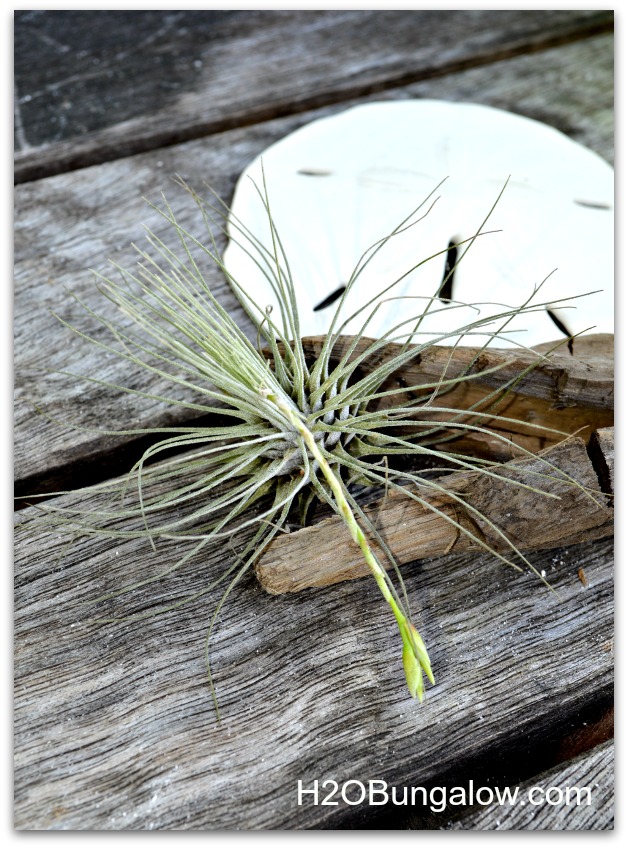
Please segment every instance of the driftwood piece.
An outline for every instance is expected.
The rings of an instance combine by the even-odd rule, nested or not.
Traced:
[[[162,222],[146,210],[144,196],[159,204],[159,190],[164,190],[183,226],[196,228],[194,207],[168,186],[170,174],[179,173],[201,191],[203,179],[209,181],[222,198],[230,198],[237,175],[265,146],[312,119],[345,108],[336,106],[234,131],[23,185],[16,188],[15,293],[15,472],[17,493],[23,494],[69,488],[125,471],[141,453],[143,441],[134,436],[117,437],[60,426],[35,413],[32,404],[69,425],[114,429],[134,427],[178,425],[190,418],[183,408],[172,408],[59,374],[49,374],[46,369],[66,369],[159,394],[163,385],[72,335],[48,313],[53,310],[85,331],[95,328],[64,288],[76,292],[89,306],[111,319],[114,308],[97,295],[88,267],[104,270],[110,256],[122,265],[133,266],[136,257],[128,242],[142,239],[142,222],[150,223],[160,237],[167,236]],[[455,100],[469,100],[505,108],[549,122],[608,157],[612,157],[612,36],[607,35],[450,74],[366,98],[444,97]],[[243,327],[249,326],[219,271],[207,266],[206,277],[217,297]],[[194,400],[182,391],[181,400]]]
[[[517,445],[534,454],[568,436],[576,433],[588,441],[593,431],[612,425],[614,418],[614,337],[609,334],[591,334],[574,339],[569,349],[567,343],[550,342],[538,346],[535,351],[461,348],[435,346],[419,353],[381,387],[382,391],[397,391],[393,397],[379,399],[377,409],[404,400],[404,388],[423,385],[434,387],[441,381],[463,375],[473,375],[473,379],[464,381],[448,389],[441,389],[433,404],[458,410],[473,409],[496,417],[480,416],[473,421],[495,433],[495,437],[482,433],[468,434],[448,442],[448,447],[459,452],[480,453],[498,461],[506,461],[518,455]],[[365,357],[357,375],[368,373],[383,362],[399,353],[399,345],[389,344],[372,356]],[[338,361],[349,345],[355,344],[354,338],[342,337],[333,348],[331,361]],[[316,358],[321,349],[322,338],[304,339],[305,354]],[[437,421],[447,420],[449,413],[431,413],[428,405],[422,405],[418,413],[422,419]],[[352,358],[357,358],[367,349],[372,340],[363,338],[356,346]],[[407,393],[407,400],[411,402],[422,396],[429,398],[432,388]],[[501,387],[521,377],[508,392],[500,392]]]
[[[65,535],[48,531],[32,508],[19,513],[16,553],[15,672],[15,824],[18,829],[258,829],[376,826],[382,815],[402,817],[409,809],[297,804],[298,779],[310,788],[315,780],[383,779],[393,786],[456,785],[471,779],[508,786],[547,768],[567,732],[594,720],[612,704],[612,542],[603,540],[530,557],[537,570],[546,569],[554,594],[533,573],[517,573],[485,555],[453,554],[404,571],[411,606],[429,648],[437,681],[421,706],[406,695],[396,627],[373,582],[358,581],[296,596],[270,597],[250,578],[239,585],[223,609],[211,645],[211,660],[223,721],[216,723],[205,675],[202,644],[216,597],[140,621],[96,624],[93,615],[140,614],[200,590],[229,562],[229,548],[217,548],[194,559],[159,591],[144,590],[94,608],[79,604],[160,570],[181,551],[164,542],[153,555],[147,542],[94,538],[69,544]],[[579,568],[588,573],[586,589],[577,577]],[[77,502],[78,496],[64,496],[59,503]],[[433,826],[448,822],[446,813]]]
[[[516,558],[506,540],[520,550],[553,548],[613,534],[613,510],[608,507],[583,440],[575,439],[543,452],[538,458],[513,461],[495,468],[496,477],[486,477],[476,472],[456,473],[435,481],[447,491],[435,494],[427,487],[416,490],[425,500],[425,506],[396,491],[366,508],[365,513],[401,564],[455,551],[480,550],[478,540],[494,550]],[[369,574],[369,570],[357,545],[350,543],[339,545],[338,540],[345,528],[342,520],[334,516],[309,527],[278,537],[266,551],[256,565],[256,574],[262,586],[270,593],[296,592],[311,586],[324,586]],[[517,486],[513,482],[534,487],[560,499],[556,500]],[[486,520],[465,509],[465,503],[477,510]],[[463,499],[463,504],[446,493],[451,491]],[[386,565],[385,553],[379,549],[380,560]],[[377,540],[371,539],[372,546],[378,551]],[[464,530],[452,525],[452,521],[458,522]],[[489,522],[499,527],[499,534]]]
[[[612,11],[526,10],[390,11],[373,10],[311,11],[65,11],[16,12],[15,116],[16,180],[23,181],[170,145],[189,139],[379,92],[415,81],[446,76],[474,65],[481,66],[520,54],[539,51],[613,29]],[[588,89],[599,95],[599,87],[589,83]],[[571,101],[577,96],[570,81]],[[544,91],[544,109],[549,92]]]

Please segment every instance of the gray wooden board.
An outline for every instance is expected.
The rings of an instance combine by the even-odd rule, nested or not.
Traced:
[[[610,830],[614,828],[614,742],[609,740],[566,764],[543,773],[519,786],[519,796],[525,801],[513,807],[493,805],[488,805],[449,825],[448,830]],[[550,803],[538,803],[545,797],[538,791],[549,792]],[[574,788],[590,790],[590,795],[585,792],[576,793]],[[533,803],[528,803],[531,796]]]
[[[29,11],[17,13],[15,33],[15,100],[16,178],[21,181],[170,144],[211,132],[294,113],[482,63],[613,29],[612,11],[529,10],[293,11]]]
[[[101,477],[116,469],[116,452],[125,440],[60,427],[33,412],[33,402],[51,416],[83,426],[113,429],[179,423],[186,413],[155,402],[139,400],[115,390],[48,373],[44,369],[68,369],[155,393],[164,387],[151,378],[76,338],[48,313],[51,309],[86,331],[98,327],[67,294],[64,287],[76,292],[91,306],[111,317],[111,307],[98,296],[88,268],[105,269],[108,257],[128,266],[135,260],[129,241],[142,239],[142,222],[149,222],[163,235],[164,223],[143,204],[142,196],[159,201],[159,191],[165,188],[175,210],[185,225],[195,226],[193,206],[170,184],[169,176],[178,172],[198,186],[207,179],[223,198],[230,198],[236,178],[246,164],[269,144],[311,119],[341,110],[351,103],[277,120],[19,186],[16,191],[15,407],[15,473],[21,493],[72,485],[83,472],[93,474],[93,465],[99,462]],[[378,95],[389,99],[431,96],[484,102],[545,119],[609,157],[612,151],[612,36],[600,36],[563,47],[503,61]],[[207,276],[222,302],[232,309],[242,326],[248,326],[242,311],[235,308],[221,273],[208,267]]]
[[[266,595],[251,576],[240,583],[222,610],[211,646],[211,660],[223,720],[217,724],[205,676],[202,642],[216,596],[141,621],[95,624],[92,617],[138,614],[200,590],[233,556],[229,545],[194,560],[163,584],[88,608],[80,604],[161,569],[182,549],[162,544],[154,555],[146,543],[94,537],[67,547],[67,537],[44,526],[32,507],[17,516],[15,646],[15,822],[18,829],[209,829],[367,826],[382,808],[297,804],[297,780],[310,789],[313,781],[381,779],[400,787],[442,782],[455,772],[456,782],[494,768],[494,758],[511,763],[510,784],[534,775],[533,746],[549,755],[552,740],[601,704],[608,706],[612,688],[612,542],[606,540],[532,556],[532,562],[545,570],[555,595],[533,573],[518,573],[485,556],[454,555],[403,568],[416,621],[429,647],[436,679],[422,706],[407,696],[395,624],[373,581],[359,580],[286,598]],[[95,500],[74,494],[74,502],[95,506]],[[586,588],[577,576],[582,567],[589,582]]]

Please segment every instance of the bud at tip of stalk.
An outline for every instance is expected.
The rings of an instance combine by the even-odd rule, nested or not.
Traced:
[[[422,702],[424,693],[423,672],[429,680],[433,685],[434,679],[428,654],[420,634],[413,625],[406,621],[402,631],[403,648],[402,659],[407,682],[411,695]]]
[[[419,702],[422,702],[424,690],[422,669],[414,654],[412,647],[408,642],[404,642],[402,656],[404,669],[407,683],[410,693],[414,698],[418,698]]]

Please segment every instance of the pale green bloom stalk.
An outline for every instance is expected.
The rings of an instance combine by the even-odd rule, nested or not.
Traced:
[[[359,546],[381,592],[393,611],[403,642],[402,660],[408,686],[411,696],[422,701],[424,692],[423,673],[425,673],[430,682],[435,683],[428,654],[421,636],[399,607],[387,584],[385,571],[375,556],[346,499],[343,484],[331,468],[324,455],[319,448],[314,435],[302,419],[295,407],[277,393],[273,393],[265,387],[260,387],[260,393],[278,409],[288,420],[301,437],[307,449],[318,464],[332,492],[340,514],[348,528],[352,538]]]

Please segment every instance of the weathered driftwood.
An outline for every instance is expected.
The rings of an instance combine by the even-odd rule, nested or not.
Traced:
[[[421,397],[428,398],[439,382],[462,375],[474,375],[470,379],[448,389],[440,388],[433,405],[459,410],[473,409],[482,416],[459,419],[478,423],[495,434],[471,433],[447,442],[451,450],[485,455],[495,460],[506,461],[518,455],[517,446],[534,453],[557,443],[567,435],[578,434],[587,441],[594,430],[612,425],[614,418],[614,336],[607,334],[592,334],[574,339],[570,351],[566,343],[552,342],[537,346],[536,351],[457,348],[435,346],[419,354],[381,386],[381,391],[397,391],[393,398],[380,398],[372,408],[383,408],[404,399],[406,393],[409,403]],[[367,373],[382,362],[398,353],[399,345],[389,344],[372,356],[366,357],[358,373]],[[432,413],[427,405],[421,405],[417,414],[424,421],[446,421],[451,413]],[[353,338],[342,337],[333,348],[332,361],[338,361],[349,345],[356,344]],[[321,349],[322,338],[304,339],[305,353],[315,357]],[[356,346],[352,358],[360,356],[369,346],[371,339],[363,339]],[[404,392],[404,388],[426,385],[427,389]],[[514,380],[519,381],[507,391],[499,391]]]
[[[406,563],[455,551],[480,550],[480,543],[517,560],[512,547],[522,551],[568,545],[613,534],[613,513],[599,487],[599,472],[593,467],[584,440],[574,439],[543,452],[538,458],[518,460],[494,468],[496,477],[487,477],[477,472],[459,472],[434,481],[445,490],[435,494],[428,487],[412,489],[425,500],[423,504],[395,491],[365,509],[367,516],[395,556],[398,563]],[[256,565],[256,574],[263,587],[270,593],[296,592],[311,586],[324,586],[370,574],[357,545],[337,543],[344,530],[343,520],[334,516],[309,527],[277,537]],[[385,566],[388,562],[373,537],[371,542]],[[531,486],[559,500],[516,486],[517,482],[525,486]],[[487,520],[465,508],[467,504]],[[463,503],[448,494],[453,492]]]
[[[237,175],[266,145],[308,121],[344,107],[337,106],[238,130],[24,185],[16,188],[15,291],[15,485],[20,494],[64,489],[128,469],[141,450],[141,441],[134,436],[117,437],[60,426],[33,411],[33,402],[49,416],[86,427],[121,429],[132,427],[178,425],[190,415],[182,408],[173,408],[70,377],[48,373],[47,369],[71,370],[157,394],[164,387],[146,375],[74,336],[48,313],[53,310],[85,331],[96,327],[69,296],[66,287],[107,318],[113,317],[113,307],[98,295],[88,268],[104,269],[111,256],[122,265],[133,266],[136,257],[128,242],[142,239],[142,222],[149,222],[160,237],[168,237],[163,222],[147,211],[143,196],[160,203],[159,191],[164,189],[182,225],[195,229],[198,223],[192,204],[168,186],[170,174],[179,173],[200,190],[207,179],[223,198],[230,198]],[[386,92],[386,98],[435,97],[473,100],[526,114],[552,123],[611,159],[612,155],[612,39],[609,35],[464,71]],[[248,324],[218,270],[205,266],[206,278],[219,299],[245,328]],[[193,400],[190,394],[180,393],[178,399]]]
[[[461,10],[446,14],[445,26],[442,12],[357,10],[329,11],[192,11],[140,12],[131,23],[125,12],[29,12],[16,15],[16,180],[24,181],[168,145],[189,139],[379,92],[418,80],[447,76],[474,65],[481,66],[523,53],[536,52],[613,29],[612,11]],[[94,37],[94,30],[105,29],[110,37],[105,41]],[[30,61],[36,51],[40,61]]]
[[[588,441],[593,431],[612,423],[614,399],[613,378],[613,336],[594,335],[577,338],[570,353],[566,344],[544,361],[530,351],[455,349],[434,347],[420,354],[389,380],[382,390],[435,384],[445,378],[473,372],[477,377],[459,384],[438,398],[438,405],[464,410],[474,407],[508,419],[480,418],[480,423],[494,431],[494,438],[478,433],[448,443],[450,449],[476,452],[504,461],[517,454],[516,445],[534,453],[560,441],[562,435],[536,428],[549,428],[566,433],[578,433]],[[605,456],[612,462],[613,451],[612,434],[604,428],[592,447],[597,466],[593,468],[583,439],[573,440],[544,454],[544,460],[519,460],[504,467],[516,469],[516,478],[562,498],[558,504],[530,491],[474,473],[454,474],[437,482],[462,497],[497,526],[519,550],[570,544],[612,533],[612,513],[602,497],[598,506],[588,495],[558,479],[532,476],[552,474],[544,463],[548,461],[591,490],[600,492],[599,481],[606,472]],[[367,514],[400,563],[472,547],[477,544],[450,522],[460,521],[468,532],[493,548],[506,553],[513,550],[485,522],[480,525],[452,497],[431,495],[427,488],[418,493],[428,501],[424,506],[400,494],[389,494],[368,509]],[[350,545],[337,549],[337,534],[343,530],[341,521],[331,517],[312,527],[277,538],[256,565],[257,578],[270,593],[295,592],[309,586],[322,586],[370,573],[357,547]],[[362,370],[366,373],[386,358],[394,356],[399,348],[391,344],[363,362]],[[494,392],[526,371],[533,364],[533,368],[503,398]],[[353,339],[340,339],[333,349],[333,360],[339,360]],[[315,357],[323,341],[316,338],[303,341],[307,353]],[[424,419],[443,420],[444,415],[430,415],[428,404],[417,413]],[[356,358],[369,346],[368,338],[356,346]],[[553,343],[539,346],[539,353],[553,350]],[[409,392],[409,400],[416,399],[417,392]],[[447,518],[434,511],[443,510]]]

